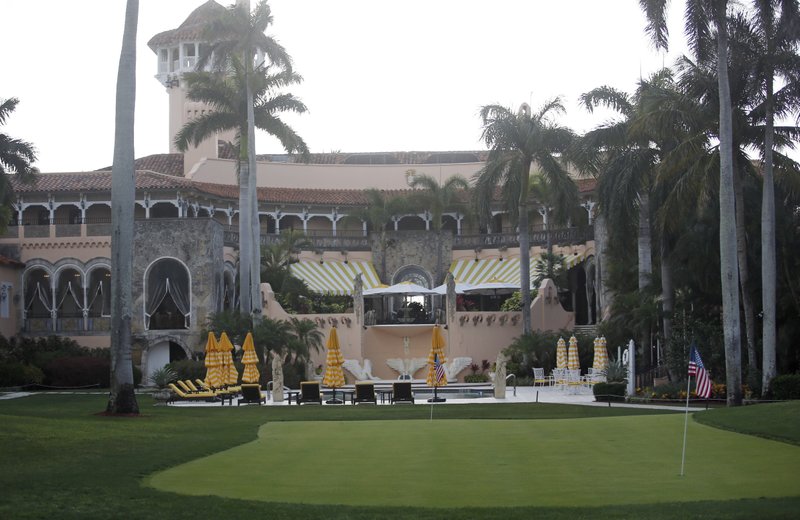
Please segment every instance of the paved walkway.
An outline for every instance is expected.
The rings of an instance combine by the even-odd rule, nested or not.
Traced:
[[[506,389],[506,399],[499,399],[492,397],[468,398],[450,398],[443,394],[447,400],[444,404],[513,403],[546,403],[609,407],[608,403],[596,402],[590,389],[583,388],[566,391],[552,387],[517,387],[515,392],[512,386]],[[43,393],[59,395],[76,394],[95,394],[104,395],[108,392],[93,392],[50,391],[46,392],[13,392],[0,394],[0,400],[19,398]],[[639,404],[623,403],[612,403],[611,407],[629,407],[681,411],[685,410],[684,406],[676,405],[663,405],[648,403]],[[217,407],[224,406],[217,402],[177,402],[169,405],[176,407]],[[268,394],[267,406],[288,406],[288,401],[274,403]],[[702,411],[702,408],[692,408],[692,411]]]

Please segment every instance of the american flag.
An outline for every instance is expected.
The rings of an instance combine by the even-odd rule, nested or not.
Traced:
[[[445,377],[445,373],[444,366],[440,362],[437,354],[435,354],[434,361],[434,366],[435,380],[437,387],[441,380]]]
[[[690,359],[688,371],[688,376],[696,376],[696,393],[698,397],[705,398],[710,398],[712,391],[712,384],[708,372],[705,368],[698,352],[694,345],[692,345],[690,353]]]

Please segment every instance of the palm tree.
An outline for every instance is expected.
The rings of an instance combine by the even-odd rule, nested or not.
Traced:
[[[717,50],[717,73],[719,104],[720,187],[719,193],[720,209],[720,249],[723,314],[723,330],[726,358],[726,384],[728,406],[738,406],[742,403],[741,340],[739,308],[737,250],[733,180],[732,104],[728,76],[728,63],[727,0],[688,0],[686,4],[686,30],[690,47],[700,61],[708,56],[715,42]],[[640,5],[645,12],[648,22],[647,30],[657,48],[666,48],[668,43],[666,17],[667,0],[640,0]]]
[[[410,204],[423,208],[430,213],[433,228],[437,235],[437,261],[435,277],[436,281],[434,286],[443,280],[442,265],[442,232],[443,222],[442,218],[445,211],[455,209],[463,209],[465,203],[458,196],[469,190],[469,183],[464,177],[457,175],[450,177],[443,184],[427,174],[413,175],[410,185],[413,189],[423,188],[419,191],[415,191],[410,197]]]
[[[299,76],[286,70],[273,74],[263,69],[249,79],[255,95],[253,107],[248,105],[244,87],[245,79],[244,70],[236,60],[230,60],[233,74],[227,75],[205,72],[195,72],[184,75],[188,85],[187,98],[208,104],[213,109],[187,123],[176,135],[175,142],[178,149],[184,151],[192,144],[196,145],[217,132],[232,129],[236,131],[236,143],[239,149],[239,189],[240,211],[239,215],[240,263],[240,287],[251,287],[252,270],[249,263],[253,256],[247,253],[251,247],[258,247],[252,240],[251,229],[256,223],[247,209],[251,204],[248,189],[250,166],[246,151],[248,126],[248,111],[252,109],[257,127],[277,137],[286,149],[308,153],[308,149],[302,138],[282,120],[279,114],[287,112],[304,113],[308,108],[290,93],[276,93],[278,89],[299,82]],[[260,297],[254,302],[251,293],[241,291],[240,305],[241,311],[251,316],[260,304]],[[256,287],[260,285],[260,274],[253,280]]]
[[[776,285],[775,208],[773,158],[775,103],[774,80],[776,75],[786,77],[792,68],[796,79],[798,68],[797,43],[800,38],[800,11],[797,0],[756,0],[756,15],[752,18],[757,32],[763,45],[762,68],[758,79],[763,82],[765,122],[763,156],[763,181],[761,227],[761,240],[763,336],[762,394],[766,395],[770,389],[771,380],[776,376]]]
[[[559,98],[547,102],[537,113],[532,114],[528,104],[522,104],[516,114],[506,107],[495,105],[483,106],[480,112],[483,124],[482,138],[490,149],[486,166],[475,175],[474,182],[480,215],[487,216],[497,187],[501,185],[504,198],[512,217],[517,219],[519,230],[523,334],[529,334],[531,330],[530,306],[531,302],[530,285],[530,248],[528,214],[531,168],[534,161],[557,197],[557,207],[571,208],[577,204],[577,188],[557,157],[568,150],[575,138],[572,131],[551,121],[551,116],[565,111]]]
[[[350,212],[343,220],[348,221],[357,221],[366,223],[370,232],[377,235],[381,261],[381,269],[380,276],[383,281],[387,281],[386,264],[386,258],[388,243],[386,232],[386,226],[393,222],[394,218],[409,211],[410,205],[407,199],[401,196],[391,196],[378,189],[370,188],[363,192],[366,204]]]
[[[292,334],[298,339],[296,348],[295,346],[294,354],[302,359],[307,360],[312,350],[316,352],[320,351],[323,345],[324,335],[313,321],[308,319],[299,319],[292,317],[289,323]]]
[[[653,276],[652,257],[651,200],[658,200],[656,193],[657,178],[663,155],[672,149],[680,132],[672,123],[665,129],[663,121],[645,112],[649,109],[645,99],[658,90],[673,90],[671,72],[665,69],[640,82],[636,94],[631,96],[608,86],[599,87],[582,95],[580,99],[589,112],[600,106],[614,109],[620,117],[604,124],[587,133],[581,140],[581,150],[590,158],[585,161],[589,171],[599,175],[598,192],[601,211],[617,231],[628,228],[637,222],[638,290],[645,293],[649,287]],[[661,229],[660,247],[662,272],[663,328],[665,343],[670,341],[670,316],[672,311],[673,289],[670,283],[668,244],[666,231]],[[650,324],[641,331],[640,341],[643,346],[649,344]]]
[[[9,186],[6,174],[15,174],[24,182],[31,181],[39,171],[33,164],[36,160],[36,150],[31,143],[11,137],[7,134],[0,132],[0,200],[3,204],[0,210],[0,232],[4,232],[10,219],[11,186]],[[16,97],[0,101],[0,126],[4,125],[7,118],[15,109],[19,101]]]
[[[106,412],[112,414],[138,414],[139,410],[134,391],[133,368],[131,353],[132,289],[135,181],[134,150],[134,138],[136,39],[138,20],[138,0],[128,0],[126,10],[123,38],[119,64],[116,97],[115,141],[112,174],[112,234],[111,247],[112,251],[111,324],[111,360],[110,391]]]
[[[224,71],[229,69],[233,60],[242,64],[247,128],[239,137],[240,178],[240,189],[246,188],[245,196],[240,193],[240,279],[247,283],[241,283],[242,290],[241,305],[256,317],[261,315],[261,300],[259,282],[260,256],[260,223],[258,215],[257,186],[257,171],[255,149],[255,129],[258,125],[254,109],[255,92],[250,80],[254,73],[255,61],[266,57],[270,64],[284,70],[299,81],[299,77],[292,74],[291,58],[283,47],[273,38],[264,34],[274,20],[266,0],[261,0],[251,14],[249,0],[239,0],[225,14],[209,26],[204,36],[211,42],[198,61],[198,70],[211,61],[217,70]],[[288,152],[309,153],[304,142],[295,140],[289,146],[280,134],[272,134],[279,138]],[[300,138],[292,131],[293,137]]]

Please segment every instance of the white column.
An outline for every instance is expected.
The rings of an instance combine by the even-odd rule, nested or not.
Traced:
[[[461,225],[463,218],[460,214],[456,214],[457,232],[458,237],[462,234],[461,229]]]
[[[593,211],[596,204],[593,200],[588,200],[580,205],[587,211],[588,217],[588,224],[591,226],[593,223],[594,217],[594,213]]]
[[[366,221],[362,221],[362,226],[363,236],[366,237],[368,236],[367,223]]]

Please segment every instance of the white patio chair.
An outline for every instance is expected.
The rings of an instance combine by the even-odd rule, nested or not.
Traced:
[[[567,384],[566,369],[560,368],[554,368],[552,374],[552,383],[557,389],[561,389],[565,388]]]
[[[539,368],[533,367],[534,379],[534,387],[538,385],[544,386],[550,381],[545,377],[543,368]]]
[[[580,369],[568,369],[566,375],[568,389],[572,390],[577,391],[583,383],[581,378]]]

